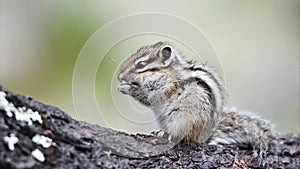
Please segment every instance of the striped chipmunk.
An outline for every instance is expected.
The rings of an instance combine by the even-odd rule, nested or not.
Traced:
[[[151,109],[157,118],[158,123],[163,130],[168,133],[171,141],[188,143],[229,144],[236,144],[242,147],[252,147],[253,149],[265,152],[273,132],[271,123],[250,112],[224,108],[225,104],[225,88],[220,78],[217,73],[206,65],[187,60],[175,49],[173,45],[167,42],[159,42],[152,45],[142,47],[123,62],[118,73],[118,79],[120,82],[118,89],[121,93],[129,95],[144,105]]]

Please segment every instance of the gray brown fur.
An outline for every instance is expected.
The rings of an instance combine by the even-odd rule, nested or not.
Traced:
[[[241,111],[232,111],[224,112],[225,98],[225,88],[217,73],[205,65],[187,61],[176,50],[170,43],[164,42],[159,42],[152,45],[143,47],[126,60],[121,66],[118,74],[118,78],[121,82],[117,89],[122,93],[130,95],[141,103],[152,109],[157,118],[157,120],[162,129],[169,133],[172,141],[179,141],[184,140],[187,142],[202,143],[207,142],[211,144],[237,144],[241,146],[250,146],[256,149],[261,149],[266,150],[270,138],[272,134],[272,128],[269,122],[258,117],[250,113],[246,113]]]

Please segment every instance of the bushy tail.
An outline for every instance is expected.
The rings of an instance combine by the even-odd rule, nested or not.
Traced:
[[[235,144],[241,147],[249,147],[253,148],[258,164],[262,168],[267,168],[268,164],[266,157],[269,144],[271,139],[273,135],[273,125],[267,120],[265,120],[258,116],[253,113],[245,111],[236,111],[235,109],[231,109],[224,112],[223,117],[219,124],[214,133],[208,141],[209,144]]]
[[[230,109],[225,112],[223,117],[211,138],[209,140],[209,144],[236,144],[241,147],[252,147],[252,148],[260,151],[264,151],[268,149],[268,145],[273,134],[273,125],[267,120],[265,120],[258,116],[253,113],[245,111],[237,111],[234,109]]]

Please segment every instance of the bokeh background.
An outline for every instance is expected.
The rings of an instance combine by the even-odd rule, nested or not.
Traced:
[[[227,102],[229,107],[234,106],[239,108],[253,111],[274,122],[277,131],[281,133],[300,132],[300,110],[299,106],[300,98],[299,82],[300,72],[299,68],[300,60],[299,52],[300,40],[300,0],[275,1],[271,0],[261,1],[257,0],[249,1],[230,0],[226,1],[191,1],[187,2],[157,1],[79,1],[67,0],[63,1],[37,0],[0,0],[0,84],[13,92],[28,95],[45,103],[57,106],[71,114],[74,118],[78,118],[75,112],[72,96],[72,80],[75,64],[81,50],[88,39],[98,30],[106,24],[121,17],[138,13],[149,12],[160,12],[180,17],[191,23],[204,33],[215,48],[220,58],[222,69],[217,71],[224,73],[229,96]],[[133,133],[140,132],[149,132],[157,128],[156,124],[152,122],[153,117],[150,111],[129,98],[111,91],[116,82],[115,74],[120,63],[142,45],[153,43],[160,40],[169,40],[176,44],[176,40],[156,35],[147,35],[129,38],[116,45],[109,51],[100,64],[95,79],[95,95],[106,122],[91,115],[79,119],[115,129]],[[128,110],[123,105],[121,112],[114,104],[121,104],[124,99],[130,102]],[[187,58],[194,58],[189,50],[183,50]],[[129,114],[125,115],[123,113],[128,111]],[[139,119],[144,123],[139,123]]]

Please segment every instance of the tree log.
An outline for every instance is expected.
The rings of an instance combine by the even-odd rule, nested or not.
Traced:
[[[81,121],[75,120],[69,115],[58,108],[37,101],[29,97],[13,93],[0,86],[0,168],[59,168],[63,169],[80,168],[86,168],[90,169],[95,168],[260,168],[252,149],[242,149],[234,145],[174,145],[168,141],[167,137],[158,137],[158,133],[154,132],[148,135],[140,134],[133,135]],[[289,134],[287,135],[275,135],[270,144],[266,159],[268,168],[299,168],[300,164],[300,139],[299,134]]]

